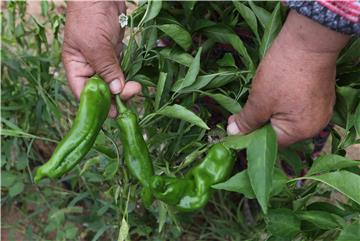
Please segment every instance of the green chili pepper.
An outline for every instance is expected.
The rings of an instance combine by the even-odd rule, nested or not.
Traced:
[[[71,170],[75,165],[79,163],[92,147],[100,130],[103,123],[106,119],[108,114],[111,102],[111,95],[107,84],[97,76],[94,76],[89,79],[81,94],[79,107],[73,124],[70,130],[58,145],[49,161],[37,169],[34,180],[37,182],[46,176],[52,178],[56,178]]]
[[[211,186],[224,181],[228,178],[232,170],[235,160],[235,153],[219,142],[211,147],[204,160],[198,165],[189,170],[184,178],[177,178],[161,176],[156,176],[152,177],[150,186],[152,193],[156,198],[176,207],[179,211],[195,211],[205,206],[211,194]]]
[[[145,205],[148,206],[152,203],[152,196],[149,187],[149,183],[150,179],[154,174],[153,168],[148,149],[143,137],[141,131],[136,114],[127,108],[121,101],[119,96],[116,96],[116,103],[119,114],[116,120],[120,131],[120,139],[122,143],[123,149],[123,154],[125,162],[131,174],[142,184],[143,188],[141,193],[141,197]]]

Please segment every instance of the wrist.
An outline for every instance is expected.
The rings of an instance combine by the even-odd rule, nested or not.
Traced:
[[[299,14],[295,11],[291,10],[287,18],[282,30],[279,35],[279,41],[285,42],[293,48],[297,48],[298,50],[311,53],[326,54],[338,57],[337,56],[346,44],[351,37],[332,30],[306,17]]]

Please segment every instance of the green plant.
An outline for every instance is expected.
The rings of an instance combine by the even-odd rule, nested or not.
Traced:
[[[55,5],[43,1],[42,6],[43,16],[39,18],[26,14],[26,2],[9,2],[2,14],[2,83],[1,133],[2,137],[2,208],[12,207],[24,217],[12,223],[3,223],[3,228],[21,233],[27,239],[85,240],[114,239],[128,236],[130,240],[331,240],[345,240],[356,239],[359,228],[359,163],[345,157],[347,148],[359,142],[359,87],[359,39],[353,38],[337,60],[337,101],[330,127],[329,150],[318,158],[314,155],[312,141],[306,141],[278,151],[272,130],[267,126],[242,138],[226,136],[224,128],[228,115],[239,111],[245,102],[257,65],[280,29],[287,9],[277,2],[170,2],[150,1],[139,5],[129,18],[130,37],[122,56],[122,65],[128,79],[137,81],[143,85],[143,96],[132,100],[126,105],[139,117],[156,175],[181,176],[200,161],[209,146],[221,139],[229,149],[246,150],[248,162],[244,160],[244,150],[238,153],[232,176],[228,181],[214,186],[213,195],[206,206],[194,214],[178,213],[158,200],[147,210],[138,202],[141,192],[121,164],[115,154],[115,145],[122,149],[115,120],[106,120],[94,147],[84,158],[80,166],[57,181],[43,180],[39,188],[32,183],[34,168],[48,160],[56,143],[70,128],[78,103],[68,89],[60,60],[61,32],[65,16],[56,10]],[[304,176],[306,170],[311,170]]]

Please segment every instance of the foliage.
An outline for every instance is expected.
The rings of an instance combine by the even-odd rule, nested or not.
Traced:
[[[139,187],[123,167],[122,158],[115,155],[116,147],[121,148],[114,120],[107,120],[94,148],[77,168],[57,181],[44,180],[38,185],[33,185],[33,175],[36,167],[48,160],[58,140],[62,138],[71,125],[78,104],[67,87],[60,54],[64,16],[54,4],[43,1],[41,17],[26,15],[26,2],[8,2],[2,14],[1,113],[1,133],[2,137],[1,164],[2,209],[13,207],[24,217],[11,224],[1,224],[12,234],[20,232],[26,239],[87,240],[141,240],[336,240],[345,240],[349,237],[358,237],[360,204],[360,175],[358,162],[344,158],[347,147],[359,142],[360,92],[359,39],[352,39],[337,61],[337,101],[332,121],[330,144],[332,153],[315,158],[311,141],[304,141],[278,152],[275,135],[269,125],[246,136],[227,138],[225,128],[228,115],[239,111],[246,100],[256,67],[278,32],[285,18],[286,8],[278,2],[168,2],[152,1],[140,4],[130,17],[130,37],[122,56],[122,67],[128,78],[139,82],[143,85],[143,97],[132,100],[130,105],[139,115],[157,174],[180,176],[190,167],[199,161],[210,144],[222,140],[230,147],[240,150],[246,149],[248,162],[244,160],[245,151],[239,151],[237,164],[229,181],[214,186],[214,194],[207,207],[197,213],[188,214],[176,213],[173,209],[157,200],[147,211],[139,201]]]

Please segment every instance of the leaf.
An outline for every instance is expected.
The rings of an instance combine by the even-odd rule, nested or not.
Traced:
[[[192,41],[191,35],[182,27],[176,24],[166,24],[162,25],[156,26],[167,35],[173,39],[176,43],[186,51],[190,48]]]
[[[359,103],[355,112],[354,123],[355,128],[358,136],[360,136],[360,103]]]
[[[217,63],[217,64],[222,67],[232,67],[236,68],[237,67],[235,61],[234,57],[233,57],[232,53],[225,53],[223,57],[215,62]]]
[[[220,87],[216,85],[218,84],[216,83],[220,83],[220,86],[227,84],[228,83],[234,79],[236,75],[236,72],[235,72],[225,71],[227,72],[222,72],[200,76],[199,75],[194,84],[181,90],[181,93],[188,92],[192,92],[192,91],[201,89],[205,87],[208,88],[213,88]]]
[[[16,179],[16,175],[13,174],[9,172],[5,171],[1,171],[1,187],[7,187],[7,188],[11,186],[15,181]]]
[[[14,197],[19,194],[24,190],[24,184],[21,182],[17,182],[9,188],[9,195],[12,197]]]
[[[282,149],[279,154],[281,159],[283,159],[287,162],[286,163],[290,165],[294,171],[296,176],[299,176],[301,172],[302,168],[302,161],[299,156],[296,152],[288,148],[284,149]]]
[[[263,28],[266,28],[267,23],[270,21],[271,14],[266,10],[265,9],[258,6],[254,3],[252,1],[248,1],[249,5],[259,20]]]
[[[239,150],[246,148],[247,148],[252,139],[255,135],[256,131],[253,132],[246,135],[234,135],[225,137],[222,141],[223,144],[227,147],[232,149]]]
[[[278,168],[275,168],[274,170],[272,183],[271,187],[270,196],[275,196],[279,194],[283,191],[286,186],[287,182],[289,181],[288,177],[284,174],[285,173]]]
[[[297,213],[297,217],[301,219],[309,222],[313,224],[317,227],[321,229],[325,229],[325,230],[337,228],[343,226],[344,226],[345,222],[341,217],[335,214],[322,211],[305,211]]]
[[[126,241],[127,239],[127,238],[129,231],[129,226],[125,219],[126,218],[123,218],[121,224],[119,231],[118,240],[119,241]]]
[[[263,37],[262,38],[259,48],[259,52],[260,58],[263,58],[266,52],[275,38],[279,31],[281,27],[281,22],[280,7],[280,3],[278,3],[271,15],[271,16],[269,20],[266,25]]]
[[[352,64],[352,61],[357,60],[360,58],[360,39],[356,39],[346,50],[337,61],[337,64]]]
[[[152,0],[148,0],[148,5],[144,16],[139,25],[141,25],[155,18],[160,12],[162,5],[162,1]]]
[[[166,108],[161,109],[156,113],[162,115],[163,115],[168,117],[180,119],[191,123],[205,129],[209,129],[205,122],[191,111],[180,105],[174,104],[176,105],[168,106],[164,107]]]
[[[234,48],[242,57],[243,61],[246,66],[250,71],[254,71],[255,69],[253,62],[250,56],[247,51],[247,50],[242,41],[234,32],[225,25],[217,25],[215,26],[209,27],[202,30],[207,37],[221,43],[226,43],[231,44]]]
[[[359,204],[360,204],[360,176],[355,174],[351,172],[346,171],[342,170],[344,171],[338,171],[324,174],[316,176],[312,176],[297,178],[291,180],[289,181],[294,181],[304,179],[319,181],[335,189],[354,201]]]
[[[173,91],[175,92],[179,92],[180,90],[193,84],[195,81],[200,69],[200,60],[202,48],[200,47],[195,57],[186,74],[184,78],[177,81],[172,88]]]
[[[178,50],[180,49],[174,48],[164,48],[159,52],[161,56],[172,61],[174,61],[182,65],[184,65],[188,67],[191,65],[194,59],[194,57],[188,53]]]
[[[256,16],[251,9],[242,3],[238,1],[235,1],[233,0],[233,3],[237,10],[248,25],[252,31],[255,35],[257,39],[259,39]]]
[[[100,229],[99,228],[91,241],[97,241],[104,233],[107,229],[112,228],[112,226],[110,225],[104,225],[106,226],[102,226]]]
[[[240,193],[246,195],[244,196],[251,199],[256,197],[255,196],[253,189],[252,189],[247,169],[243,171],[236,174],[230,178],[226,181],[212,186],[212,188],[219,189]],[[283,191],[283,189],[288,181],[288,180],[287,176],[278,168],[274,170],[274,175],[273,179],[271,193],[270,191],[272,197],[278,194]]]
[[[167,75],[167,73],[161,72],[160,71],[159,78],[156,89],[155,104],[155,109],[156,111],[159,107],[163,91],[165,86]]]
[[[277,142],[276,135],[270,124],[268,124],[260,129],[254,136],[250,142],[247,149],[248,167],[249,176],[251,184],[257,199],[264,213],[267,214],[267,205],[270,195],[271,188],[273,177],[273,171],[275,162],[277,155]]]
[[[344,128],[350,128],[349,124],[350,120],[350,113],[352,113],[355,109],[356,108],[359,101],[360,92],[358,89],[352,88],[348,86],[343,86],[339,87],[340,86],[336,87],[336,102],[332,119],[332,122]]]
[[[247,169],[243,171],[238,173],[233,176],[226,181],[225,182],[212,185],[212,188],[216,189],[220,189],[233,192],[244,194],[244,196],[250,199],[256,198],[255,197],[255,195],[251,186]]]
[[[268,229],[273,235],[283,237],[292,237],[294,236],[301,231],[300,226],[301,222],[293,212],[292,210],[284,208],[278,208],[280,209],[275,209],[269,210],[269,212],[268,219],[269,217]]]
[[[349,167],[360,165],[360,162],[347,159],[347,158],[334,154],[327,154],[329,155],[322,156],[316,159],[313,163],[310,169],[307,174],[307,176],[313,175],[313,174],[331,171],[344,168]]]
[[[360,234],[360,223],[352,223],[352,224],[345,226],[345,227],[341,232],[339,236],[336,240],[337,241],[354,241],[359,240]]]
[[[202,93],[212,98],[228,111],[233,114],[239,113],[241,110],[242,109],[239,103],[235,100],[229,97],[222,94],[212,94],[204,92]]]

